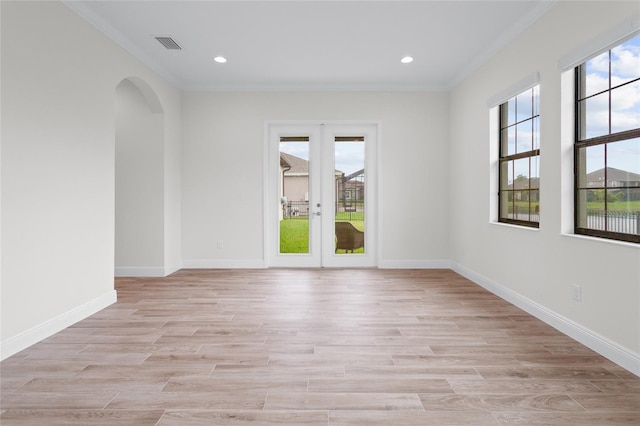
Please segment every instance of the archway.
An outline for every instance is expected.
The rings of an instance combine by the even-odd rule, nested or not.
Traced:
[[[120,81],[115,90],[115,276],[164,276],[164,112],[158,97],[150,86],[139,78],[132,77]]]

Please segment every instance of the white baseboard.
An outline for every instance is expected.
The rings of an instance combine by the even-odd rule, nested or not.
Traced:
[[[451,262],[448,260],[381,260],[378,267],[381,269],[451,269]]]
[[[161,267],[114,267],[114,277],[162,277],[166,276],[165,271],[165,267],[159,266]]]
[[[192,259],[190,260],[183,260],[182,268],[189,269],[262,269],[266,268],[264,259]]]
[[[0,360],[3,360],[27,348],[32,345],[41,341],[70,326],[92,315],[117,301],[117,294],[116,290],[112,290],[95,299],[32,328],[16,336],[10,338],[4,341],[0,342]]]
[[[114,267],[114,277],[165,277],[172,274],[181,269],[181,265],[168,265],[170,266],[152,267]]]
[[[266,268],[266,264],[264,260],[260,259],[194,259],[183,261],[182,267],[188,269],[261,269]],[[384,269],[451,269],[451,262],[448,260],[381,260],[377,268]]]
[[[479,285],[494,294],[518,307],[586,346],[636,375],[640,377],[640,354],[634,352],[617,344],[593,331],[584,327],[565,317],[517,293],[512,291],[469,269],[452,261],[451,269]]]
[[[162,275],[166,277],[180,270],[182,266],[180,265],[170,265],[164,267],[164,275]]]

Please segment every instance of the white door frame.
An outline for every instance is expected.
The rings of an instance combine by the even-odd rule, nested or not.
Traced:
[[[264,250],[264,262],[266,267],[377,267],[379,254],[378,245],[379,220],[378,209],[379,205],[378,156],[380,141],[380,124],[374,121],[265,121],[263,184]],[[279,194],[279,151],[278,146],[280,136],[300,136],[304,134],[316,139],[315,148],[311,146],[312,154],[321,159],[323,171],[334,169],[334,158],[333,137],[338,136],[365,136],[365,158],[366,182],[365,191],[366,233],[364,254],[335,254],[333,232],[322,232],[322,240],[312,239],[309,254],[279,254],[279,245],[278,210],[280,206],[278,197],[273,194]],[[334,206],[333,173],[321,173],[323,181],[319,187],[320,182],[310,180],[310,235],[320,235],[320,229],[333,229],[333,213]],[[319,201],[321,205],[320,216],[313,216],[314,208]],[[321,201],[311,199],[313,193],[321,193]]]

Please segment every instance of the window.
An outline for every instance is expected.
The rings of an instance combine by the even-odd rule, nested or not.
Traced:
[[[575,70],[576,92],[576,122],[574,152],[575,176],[575,233],[586,235],[640,243],[640,34],[580,65]]]
[[[501,104],[499,110],[499,221],[533,227],[539,227],[540,199],[540,186],[539,167],[540,147],[539,86],[536,85]]]

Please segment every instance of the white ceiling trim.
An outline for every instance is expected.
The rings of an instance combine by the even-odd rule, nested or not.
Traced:
[[[156,62],[145,52],[139,49],[128,41],[124,36],[105,20],[98,16],[81,2],[70,0],[60,0],[63,4],[92,26],[97,30],[113,41],[119,46],[139,60],[145,65],[157,73],[171,84],[180,89],[184,90],[184,86],[183,82]]]
[[[445,92],[450,89],[446,86],[408,86],[404,87],[392,86],[383,86],[379,85],[373,86],[359,86],[353,85],[339,86],[323,85],[319,84],[317,85],[302,85],[298,86],[286,85],[241,85],[201,86],[203,85],[193,86],[186,85],[180,88],[186,92],[287,92],[385,92],[416,93]]]
[[[469,65],[453,78],[446,90],[453,89],[494,56],[503,48],[512,41],[526,29],[541,17],[556,4],[560,0],[549,0],[541,2],[528,14],[524,16],[506,32],[499,38],[494,41],[491,45],[472,60]]]
[[[148,54],[134,45],[108,22],[96,14],[81,2],[70,0],[59,0],[67,7],[96,29],[158,74],[178,89],[189,92],[281,92],[285,91],[298,92],[445,92],[453,89],[494,56],[503,48],[556,4],[560,0],[542,0],[529,12],[508,29],[501,37],[496,39],[482,51],[466,66],[448,82],[436,85],[416,86],[365,86],[355,85],[329,86],[321,84],[296,86],[287,84],[275,85],[189,85],[174,75],[158,63]]]

